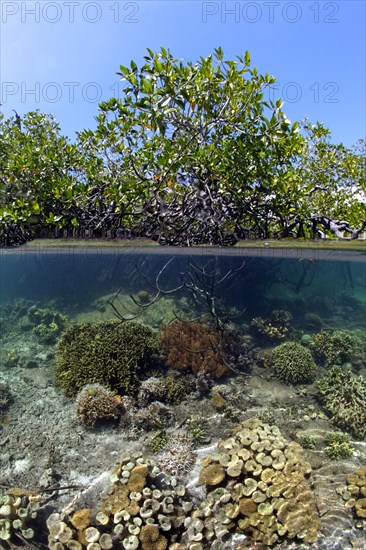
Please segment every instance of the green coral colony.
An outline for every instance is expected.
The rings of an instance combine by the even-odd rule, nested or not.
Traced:
[[[153,366],[154,360],[157,360],[159,349],[157,334],[151,329],[139,323],[110,321],[102,323],[75,325],[71,326],[63,335],[57,347],[56,374],[57,384],[69,395],[74,395],[86,385],[99,383],[112,389],[121,390],[130,395],[138,391],[140,377],[145,368]]]

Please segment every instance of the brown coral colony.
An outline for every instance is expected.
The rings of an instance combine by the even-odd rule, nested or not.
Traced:
[[[161,341],[163,348],[166,353],[168,366],[180,370],[186,370],[190,368],[195,375],[201,372],[207,372],[214,378],[218,379],[227,373],[228,369],[225,363],[225,350],[221,350],[221,334],[207,326],[201,323],[186,321],[176,321],[164,326]]]

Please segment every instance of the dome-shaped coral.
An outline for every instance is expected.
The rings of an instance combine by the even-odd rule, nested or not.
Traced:
[[[78,395],[76,401],[76,413],[78,420],[86,426],[92,427],[100,420],[111,418],[116,418],[118,415],[118,407],[119,403],[116,394],[99,384],[92,384],[84,387]]]
[[[272,352],[272,360],[275,372],[279,379],[288,384],[297,384],[311,381],[315,378],[316,366],[314,362],[310,351],[300,344],[296,342],[286,342],[274,348]]]

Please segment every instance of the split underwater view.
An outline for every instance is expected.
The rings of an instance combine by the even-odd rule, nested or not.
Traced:
[[[334,241],[326,245],[282,246],[268,242],[246,247],[170,247],[137,245],[135,241],[84,246],[56,240],[48,247],[40,239],[17,248],[0,249],[0,547],[61,550],[140,549],[146,550],[263,549],[363,550],[366,546],[366,248],[342,248]]]
[[[353,0],[330,2],[181,2],[107,0],[94,2],[3,2],[1,7],[0,178],[0,550],[366,550],[366,224],[365,31],[366,3]]]

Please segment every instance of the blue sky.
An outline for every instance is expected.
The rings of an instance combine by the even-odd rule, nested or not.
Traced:
[[[139,1],[99,0],[31,1],[1,0],[1,46],[0,70],[2,111],[9,117],[14,109],[20,114],[36,109],[55,115],[63,132],[73,139],[76,131],[94,127],[99,102],[119,94],[121,87],[116,71],[132,59],[141,65],[147,46],[157,52],[161,46],[169,48],[176,57],[194,61],[211,53],[215,47],[221,46],[227,58],[232,59],[249,49],[253,64],[261,72],[267,72],[277,77],[277,86],[270,92],[274,98],[283,97],[285,114],[293,121],[308,117],[311,122],[321,121],[332,130],[333,141],[351,145],[365,136],[365,1],[251,1],[237,2],[185,0]]]

